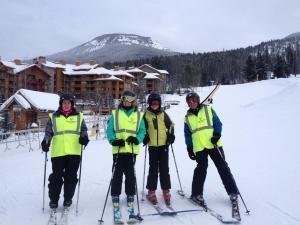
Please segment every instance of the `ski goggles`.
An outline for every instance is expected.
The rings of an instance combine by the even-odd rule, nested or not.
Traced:
[[[134,96],[122,96],[121,99],[123,102],[126,101],[130,102],[134,102],[136,99],[136,97]]]

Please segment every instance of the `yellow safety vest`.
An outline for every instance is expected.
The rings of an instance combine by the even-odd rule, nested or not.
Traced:
[[[124,110],[117,109],[112,111],[112,115],[114,119],[114,129],[116,136],[117,139],[122,139],[126,142],[124,147],[120,147],[120,151],[118,146],[113,146],[112,152],[113,154],[122,153],[132,153],[132,146],[133,148],[133,153],[135,154],[139,154],[139,145],[129,145],[126,141],[126,139],[130,136],[136,137],[142,120],[143,118],[143,113],[136,111],[133,112],[128,116]]]
[[[72,115],[66,118],[62,115],[56,116],[51,113],[50,112],[49,116],[52,122],[52,127],[54,135],[52,141],[51,153],[51,157],[56,157],[68,155],[80,155],[81,151],[81,146],[79,142],[82,120],[83,122],[83,116],[82,112],[77,115]]]
[[[191,114],[186,115],[185,119],[185,123],[187,124],[192,135],[193,150],[194,152],[198,152],[204,150],[204,148],[211,149],[215,148],[214,147],[214,146],[211,142],[211,138],[213,135],[213,125],[212,114],[212,110],[211,106],[208,106],[204,105],[199,111],[197,115]],[[219,147],[223,146],[223,144],[221,140],[220,139],[217,143],[218,148]]]
[[[166,145],[167,135],[168,130],[167,130],[164,119],[165,115],[163,112],[158,114],[157,115],[150,111],[146,111],[144,118],[146,119],[148,126],[148,132],[150,140],[149,145],[150,146],[156,146],[154,147]],[[157,126],[156,128],[154,127]]]

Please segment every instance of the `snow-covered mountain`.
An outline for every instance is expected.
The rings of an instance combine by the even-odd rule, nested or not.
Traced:
[[[286,53],[288,47],[292,48],[294,50],[298,48],[299,50],[300,46],[300,32],[298,32],[289,35],[281,39],[268,41],[266,42],[261,42],[260,44],[246,48],[246,49],[250,50],[251,53],[256,55],[259,52],[263,53],[267,50],[270,55],[276,56],[277,54],[282,55]]]
[[[163,47],[159,42],[155,41],[150,37],[145,37],[133,34],[106,34],[101,36],[97,37],[90,41],[78,46],[68,50],[50,55],[49,54],[48,58],[53,61],[57,61],[61,59],[64,59],[69,62],[73,62],[77,60],[86,61],[95,60],[99,63],[120,61],[124,61],[132,59],[147,58],[155,56],[166,55],[171,55],[178,54],[168,49]]]

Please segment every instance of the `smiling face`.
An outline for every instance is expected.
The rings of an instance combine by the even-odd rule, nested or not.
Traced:
[[[191,97],[187,99],[187,103],[190,108],[192,109],[196,109],[198,106],[198,98],[195,96],[191,96]]]
[[[160,105],[158,100],[154,100],[152,101],[151,101],[150,105],[151,109],[155,110],[159,109],[159,107]]]
[[[63,100],[62,105],[62,110],[65,111],[70,111],[72,106],[71,101],[67,100]]]

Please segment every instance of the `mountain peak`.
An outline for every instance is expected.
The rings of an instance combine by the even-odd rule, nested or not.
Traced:
[[[300,39],[300,32],[295,32],[297,33],[293,33],[285,37],[284,39],[298,38]]]

